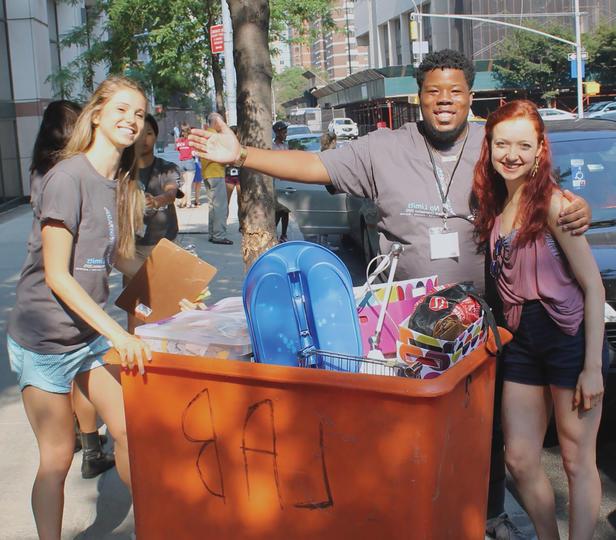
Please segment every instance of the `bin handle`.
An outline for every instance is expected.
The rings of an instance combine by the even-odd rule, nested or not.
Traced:
[[[299,271],[288,272],[291,288],[293,304],[293,308],[296,318],[300,335],[300,351],[302,351],[314,348],[314,342],[311,335],[307,319],[305,308],[305,299],[304,292],[301,281],[301,276]]]

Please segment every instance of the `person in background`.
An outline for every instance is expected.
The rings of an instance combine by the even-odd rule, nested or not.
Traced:
[[[154,156],[154,149],[160,128],[152,114],[146,114],[143,132],[135,144],[135,150],[139,172],[139,179],[145,198],[144,232],[141,236],[136,237],[134,256],[130,258],[118,257],[114,265],[123,275],[123,282],[125,286],[143,264],[158,242],[164,238],[174,241],[178,233],[178,220],[174,203],[181,180],[180,172],[177,166],[173,163]],[[128,319],[128,332],[133,333],[134,329],[139,323],[137,319],[129,314]]]
[[[287,234],[288,230],[290,211],[286,206],[279,202],[276,196],[275,217],[275,227],[277,228],[279,223],[281,223],[281,233],[278,239],[281,244],[288,240]],[[278,121],[273,125],[274,139],[272,145],[272,150],[288,150],[288,145],[286,141],[287,133],[287,124],[282,121]],[[276,184],[279,178],[274,178],[274,191],[276,194]]]
[[[225,180],[227,195],[227,203],[229,205],[234,189],[236,193],[238,209],[238,223],[239,221],[240,207],[241,197],[240,174],[241,169],[237,167],[227,166],[225,169]],[[237,126],[230,126],[230,129],[237,135]]]
[[[134,250],[134,231],[142,227],[143,196],[139,189],[134,156],[134,144],[142,131],[147,103],[145,93],[135,82],[123,77],[110,77],[99,86],[81,113],[59,162],[44,176],[28,246],[28,254],[17,286],[16,303],[10,315],[7,334],[7,345],[11,369],[17,376],[26,413],[37,440],[40,459],[30,501],[40,539],[61,540],[65,479],[72,461],[74,446],[73,416],[70,400],[71,386],[74,380],[95,407],[115,441],[116,466],[120,477],[130,490],[130,472],[122,390],[117,369],[104,363],[103,356],[111,345],[117,350],[124,368],[137,367],[144,374],[143,362],[152,358],[148,345],[124,330],[105,310],[109,292],[108,277],[117,253],[130,258]]]
[[[195,174],[193,180],[194,200],[193,204],[196,208],[201,205],[200,198],[201,200],[201,192],[203,184],[203,177],[201,167],[201,163],[199,159],[195,157]]]
[[[174,143],[180,136],[181,132],[178,126],[176,125],[174,125],[173,130]]]
[[[228,208],[225,177],[225,166],[213,161],[203,159],[201,162],[203,179],[207,182],[207,188],[209,208],[208,221],[209,241],[215,244],[230,245],[234,242],[227,238],[227,224]],[[211,113],[208,117],[208,129],[213,130],[213,126],[217,118],[223,118],[217,113]]]
[[[596,440],[601,416],[603,388],[608,366],[608,347],[604,335],[604,313],[605,293],[598,268],[585,237],[566,234],[558,225],[559,214],[568,203],[552,176],[552,159],[543,121],[535,105],[530,101],[516,100],[502,106],[488,117],[480,157],[475,168],[472,201],[476,212],[475,227],[479,245],[490,245],[490,271],[502,300],[507,325],[513,331],[513,340],[506,346],[502,356],[503,378],[502,412],[506,463],[539,539],[558,539],[559,533],[556,519],[554,493],[541,462],[544,438],[554,408],[561,454],[569,485],[569,539],[592,539],[601,502],[601,484],[596,464]]]
[[[326,132],[321,135],[320,144],[320,148],[321,152],[331,149],[335,149],[337,145],[337,138],[335,133]]]
[[[39,210],[39,200],[44,176],[61,159],[61,154],[72,134],[74,126],[81,112],[81,106],[73,102],[64,100],[57,100],[49,103],[44,112],[42,122],[33,149],[30,170],[30,200],[35,220]],[[96,477],[115,465],[115,460],[112,454],[104,452],[102,446],[107,440],[106,436],[99,436],[96,410],[93,405],[74,383],[71,388],[71,403],[76,417],[75,430],[76,428],[75,451],[83,450],[81,471],[82,477],[86,479]]]
[[[441,283],[472,281],[481,292],[485,285],[485,255],[476,251],[469,202],[472,186],[473,168],[479,157],[484,129],[467,121],[473,97],[474,66],[462,53],[449,49],[428,53],[416,71],[423,121],[416,123],[408,123],[396,130],[378,129],[342,147],[317,154],[299,151],[273,151],[241,145],[231,130],[220,120],[216,125],[216,134],[193,129],[190,139],[196,153],[204,158],[251,168],[274,177],[315,184],[332,185],[338,191],[373,200],[377,208],[380,253],[389,253],[393,241],[402,243],[404,247],[395,278],[400,280],[437,274]],[[493,537],[515,539],[516,529],[504,510],[505,486],[504,446],[500,427],[500,393],[497,379],[486,533]],[[577,235],[586,231],[590,220],[590,210],[583,200],[568,194],[575,202],[562,212],[559,225]],[[453,237],[444,237],[443,223],[446,217],[447,233],[457,233],[455,246],[458,257],[444,257],[437,248]]]
[[[182,186],[185,197],[179,200],[178,205],[180,208],[191,207],[192,193],[192,185],[195,174],[195,160],[193,154],[192,149],[189,145],[188,137],[190,133],[190,125],[183,121],[181,128],[181,135],[176,141],[176,148],[179,153],[180,169],[183,180]]]

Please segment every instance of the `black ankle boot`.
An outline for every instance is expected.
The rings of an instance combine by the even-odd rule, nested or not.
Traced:
[[[113,455],[104,452],[101,445],[101,439],[97,431],[92,433],[81,433],[81,438],[83,450],[83,456],[81,469],[82,477],[86,479],[94,478],[104,472],[111,468],[115,465],[115,460]]]
[[[75,435],[75,442],[74,453],[76,453],[82,450],[81,432],[77,431]],[[108,439],[107,435],[101,434],[99,436],[100,441],[100,445],[103,446],[107,443]]]

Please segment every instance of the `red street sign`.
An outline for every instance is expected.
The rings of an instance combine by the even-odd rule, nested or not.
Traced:
[[[223,53],[224,51],[224,25],[214,25],[210,27],[210,38],[211,50],[212,54]]]

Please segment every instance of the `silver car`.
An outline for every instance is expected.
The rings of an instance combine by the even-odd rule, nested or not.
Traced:
[[[330,194],[324,185],[298,183],[281,179],[276,179],[275,186],[278,201],[287,207],[292,213],[294,219],[304,235],[348,234],[350,230],[349,225],[347,203],[349,196],[345,194]],[[288,136],[287,141],[289,149],[307,151],[316,153],[320,151],[320,133]]]

